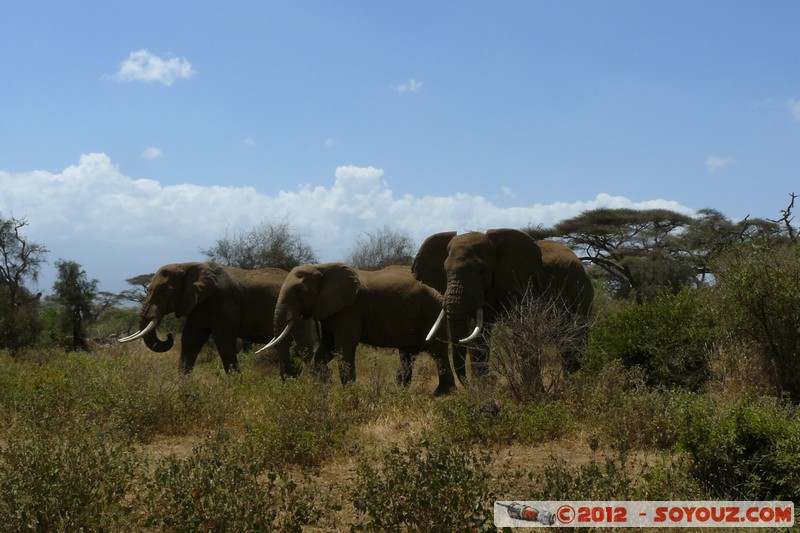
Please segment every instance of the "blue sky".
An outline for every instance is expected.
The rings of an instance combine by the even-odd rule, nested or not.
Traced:
[[[51,249],[39,288],[49,293],[56,259],[77,260],[105,291],[122,291],[126,279],[169,262],[202,260],[201,250],[229,232],[246,231],[261,222],[290,221],[326,261],[344,259],[355,237],[384,225],[406,230],[419,242],[434,231],[548,224],[598,206],[666,207],[688,212],[711,206],[736,219],[747,216],[777,217],[800,177],[800,3],[787,1],[447,2],[148,2],[41,2],[33,0],[0,5],[0,214],[28,218],[27,235]]]

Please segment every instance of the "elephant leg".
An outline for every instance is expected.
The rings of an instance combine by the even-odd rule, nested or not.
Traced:
[[[237,339],[234,337],[220,336],[214,335],[214,341],[222,361],[225,373],[227,374],[240,371],[237,354]]]
[[[487,327],[482,336],[475,340],[475,345],[470,351],[473,377],[478,378],[485,378],[489,373],[489,353],[490,331]]]
[[[404,386],[408,386],[412,380],[413,365],[420,350],[413,348],[399,348],[400,364],[396,376],[396,384]]]
[[[355,382],[356,377],[355,358],[356,346],[343,348],[341,350],[341,357],[339,363],[339,369],[341,384],[346,385]]]
[[[199,353],[210,337],[210,332],[203,330],[199,330],[189,327],[185,327],[181,336],[181,352],[180,356],[179,369],[182,373],[187,374],[191,373],[196,362]]]
[[[324,382],[331,382],[331,372],[327,364],[334,358],[334,335],[333,330],[329,327],[321,327],[319,344],[314,354],[313,363],[313,373],[316,378]]]

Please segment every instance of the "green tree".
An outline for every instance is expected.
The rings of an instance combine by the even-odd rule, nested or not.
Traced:
[[[639,210],[624,208],[615,209],[601,208],[585,212],[557,224],[552,228],[530,228],[526,231],[535,238],[559,237],[573,248],[586,253],[582,258],[593,264],[592,275],[601,278],[611,293],[617,297],[631,297],[640,302],[653,297],[664,290],[676,293],[695,280],[695,270],[684,254],[676,253],[675,240],[678,232],[691,224],[692,218],[687,215],[664,209]]]
[[[249,269],[272,267],[290,270],[297,265],[317,262],[316,254],[299,233],[293,229],[286,220],[279,223],[264,223],[260,224],[250,231],[231,235],[218,240],[214,246],[201,250],[208,260],[240,268]]]
[[[733,222],[719,211],[707,208],[699,210],[694,217],[663,209],[636,210],[627,208],[616,209],[604,208],[584,212],[577,216],[563,221],[550,228],[527,228],[527,232],[535,238],[558,238],[585,255],[581,258],[591,263],[590,272],[593,277],[600,279],[611,295],[617,298],[631,298],[640,302],[647,301],[665,292],[673,295],[690,286],[702,286],[709,281],[715,256],[737,243],[753,243],[765,239],[784,242],[790,240],[791,232],[781,226],[781,222],[791,215],[791,204],[780,221],[746,217],[741,221]]]
[[[45,246],[28,240],[23,234],[23,230],[28,224],[27,220],[11,217],[7,219],[0,215],[0,345],[8,348],[12,355],[16,355],[21,348],[33,342],[38,334],[38,306],[41,293],[35,295],[25,288],[24,282],[37,282],[40,267],[48,250]]]
[[[145,300],[149,284],[155,274],[151,273],[136,276],[125,280],[132,288],[122,291],[119,296],[122,299],[131,301],[141,303]]]
[[[85,333],[85,323],[93,319],[93,303],[98,294],[97,286],[98,280],[89,280],[85,272],[79,264],[73,261],[60,260],[55,263],[58,271],[56,280],[53,285],[55,299],[65,308],[60,325],[63,333],[67,333],[71,336],[70,349],[88,350],[88,345]]]

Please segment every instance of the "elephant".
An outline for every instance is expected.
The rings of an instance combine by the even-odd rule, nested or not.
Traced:
[[[561,243],[546,240],[536,241],[521,231],[513,229],[494,229],[484,232],[471,232],[459,235],[455,231],[433,234],[423,242],[412,264],[414,278],[443,293],[443,310],[431,334],[445,318],[451,339],[455,371],[461,381],[465,383],[467,348],[468,344],[473,358],[473,373],[485,376],[488,372],[489,338],[492,324],[507,310],[519,304],[526,291],[530,291],[534,298],[560,298],[573,316],[588,317],[593,303],[594,289],[581,261],[571,250]],[[577,369],[577,355],[567,354],[566,365],[569,371]],[[476,319],[475,329],[470,335],[468,327],[472,316]]]
[[[238,372],[237,339],[262,343],[274,336],[272,316],[281,287],[288,274],[285,270],[274,268],[247,270],[210,262],[188,262],[161,266],[152,278],[139,314],[139,331],[117,341],[128,342],[142,338],[149,349],[160,353],[171,349],[174,342],[172,332],[163,340],[158,338],[156,328],[164,316],[174,312],[176,317],[187,317],[181,334],[180,371],[187,374],[191,372],[201,348],[212,336],[226,373]],[[292,332],[299,354],[308,357],[312,355],[316,339],[316,331],[313,321],[308,320],[299,322]],[[280,360],[289,359],[289,343],[279,349]]]
[[[411,381],[413,358],[422,351],[427,351],[436,361],[439,381],[434,395],[444,394],[456,389],[455,379],[448,356],[448,343],[446,337],[439,335],[426,339],[430,326],[442,309],[442,297],[437,291],[415,280],[409,266],[392,266],[376,271],[357,270],[343,263],[326,263],[294,267],[281,288],[274,314],[274,330],[282,333],[265,347],[280,343],[299,321],[312,318],[318,320],[321,326],[320,345],[314,358],[317,369],[327,364],[335,352],[341,355],[339,370],[342,384],[352,383],[356,379],[355,353],[358,343],[400,350],[401,366],[397,376],[397,382],[405,386]],[[281,368],[284,375],[288,363],[282,351]]]

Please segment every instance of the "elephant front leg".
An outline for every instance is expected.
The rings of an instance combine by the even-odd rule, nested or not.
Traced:
[[[438,380],[438,385],[434,392],[435,396],[447,394],[456,390],[456,384],[455,379],[448,355],[448,343],[435,341],[429,345],[428,350],[435,361],[437,366]]]
[[[186,327],[182,333],[181,338],[181,350],[179,366],[180,372],[187,374],[191,373],[196,362],[199,353],[210,337],[210,332],[202,330],[196,330],[190,327]]]
[[[222,362],[225,373],[229,374],[233,372],[240,372],[239,364],[237,354],[237,339],[234,337],[221,336],[215,335],[214,340]]]
[[[407,386],[410,384],[412,377],[413,367],[418,351],[413,349],[405,348],[399,348],[400,364],[396,376],[396,382],[398,385]]]
[[[341,347],[341,356],[339,360],[339,372],[342,385],[346,385],[355,382],[356,377],[355,358],[356,346]]]
[[[472,374],[474,378],[485,378],[489,373],[490,368],[489,357],[489,345],[490,333],[487,327],[481,337],[475,340],[475,344],[470,350],[472,370]]]

